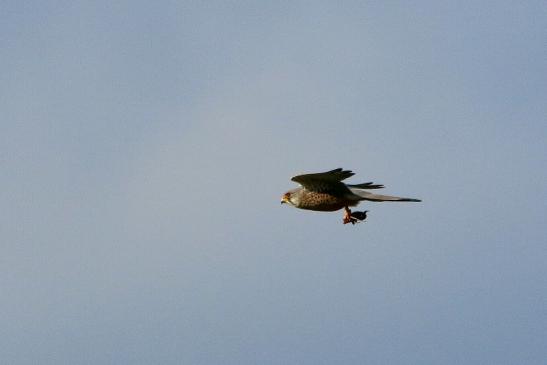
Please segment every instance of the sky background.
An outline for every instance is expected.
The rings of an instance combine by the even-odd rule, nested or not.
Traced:
[[[547,7],[544,1],[301,2],[205,1],[7,1],[0,4],[0,248],[0,354],[6,364],[544,364],[547,357]],[[355,170],[354,183],[372,181],[386,185],[385,193],[424,199],[422,203],[366,203],[370,216],[363,225],[341,225],[342,213],[306,212],[278,204],[283,193],[295,185],[288,179],[295,174],[328,170],[339,167]]]

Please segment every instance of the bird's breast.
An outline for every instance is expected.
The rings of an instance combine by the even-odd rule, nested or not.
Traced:
[[[335,211],[340,209],[347,205],[348,205],[348,201],[345,199],[331,195],[332,194],[304,191],[300,197],[299,201],[298,208],[303,209],[319,211]]]

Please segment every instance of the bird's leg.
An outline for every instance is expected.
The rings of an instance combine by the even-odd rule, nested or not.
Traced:
[[[351,216],[351,210],[346,206],[344,207],[345,213],[343,219],[343,224],[352,223],[350,224],[354,224],[359,220]]]

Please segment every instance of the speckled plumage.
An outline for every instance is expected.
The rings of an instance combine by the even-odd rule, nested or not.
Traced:
[[[300,195],[300,203],[297,207],[301,209],[321,211],[335,211],[343,208],[344,206],[349,205],[353,206],[357,204],[357,201],[350,202],[343,198],[332,195],[333,194],[315,192],[304,189],[302,189],[295,193]]]

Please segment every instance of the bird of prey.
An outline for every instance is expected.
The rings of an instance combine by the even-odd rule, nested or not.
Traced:
[[[340,168],[325,172],[299,175],[292,177],[291,180],[302,185],[285,193],[282,198],[281,203],[286,203],[300,209],[319,211],[336,211],[344,208],[345,213],[343,219],[343,224],[351,223],[354,224],[365,219],[367,211],[361,212],[352,212],[349,207],[357,206],[360,202],[364,200],[380,202],[388,201],[411,202],[419,202],[422,200],[416,199],[376,194],[366,191],[367,190],[383,188],[385,186],[371,182],[356,184],[346,184],[341,182],[355,174],[351,171]]]

